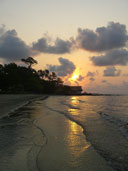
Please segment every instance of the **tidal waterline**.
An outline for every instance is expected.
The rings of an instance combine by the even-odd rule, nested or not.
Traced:
[[[113,169],[107,165],[107,163],[94,149],[88,141],[86,141],[86,137],[83,133],[83,128],[79,125],[73,121],[69,119],[62,114],[61,113],[59,114],[57,110],[58,107],[63,111],[64,111],[63,107],[65,108],[65,106],[56,106],[57,105],[55,97],[51,97],[45,104],[45,114],[47,115],[44,120],[39,120],[37,124],[44,128],[43,129],[47,136],[48,142],[46,146],[43,147],[41,151],[38,160],[38,164],[40,169],[50,171],[50,170],[57,171],[61,170],[72,171],[76,170],[77,171],[81,171],[85,170],[86,171],[90,170],[94,171],[99,170],[107,171],[112,171]]]
[[[0,120],[0,128],[1,126],[0,136],[1,140],[0,145],[1,160],[0,162],[1,170],[5,171],[28,170],[45,170],[49,171],[60,170],[72,171],[73,170],[80,171],[87,170],[94,171],[98,170],[109,171],[113,171],[112,167],[118,168],[118,164],[116,167],[112,163],[116,163],[120,157],[127,156],[124,153],[124,149],[122,146],[127,147],[127,141],[124,136],[122,136],[115,123],[109,123],[108,120],[104,119],[103,111],[108,114],[109,113],[111,117],[118,117],[115,119],[119,119],[120,115],[118,111],[116,115],[116,105],[119,110],[119,104],[120,104],[120,109],[125,117],[125,122],[127,117],[126,111],[127,104],[127,100],[123,99],[125,103],[120,103],[116,97],[78,97],[54,96],[44,100],[37,100],[30,103],[9,116]],[[125,163],[126,159],[122,163],[122,159],[120,159],[121,163],[120,169],[128,167]],[[118,102],[110,108],[110,100]],[[124,117],[120,120],[124,122]],[[121,146],[117,149],[117,144]],[[120,141],[116,144],[117,139]],[[120,156],[117,155],[121,152]],[[116,161],[113,161],[114,157]],[[110,110],[115,112],[110,112]]]

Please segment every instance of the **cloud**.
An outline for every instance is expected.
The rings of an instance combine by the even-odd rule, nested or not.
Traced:
[[[126,88],[128,88],[128,82],[124,81],[123,82],[123,86]]]
[[[111,77],[120,76],[121,72],[121,70],[118,70],[114,67],[107,67],[104,71],[104,76],[109,77]]]
[[[61,54],[70,53],[72,46],[72,42],[67,40],[68,41],[63,40],[59,38],[56,39],[54,45],[50,45],[48,42],[48,38],[46,37],[40,39],[36,42],[33,42],[33,49],[39,52],[39,53],[43,52],[44,53],[59,54]]]
[[[79,82],[78,81],[74,81],[75,85],[78,86],[79,86]]]
[[[127,65],[128,61],[128,51],[124,49],[119,49],[115,50],[112,50],[108,52],[104,55],[98,56],[94,56],[89,59],[93,62],[94,65],[99,66],[110,66],[119,65],[123,65],[123,66]]]
[[[1,25],[3,26],[0,26],[0,36],[4,34],[5,32],[5,25]]]
[[[95,30],[97,31],[93,31],[88,29],[83,29],[79,28],[78,31],[78,35],[76,39],[76,41],[77,47],[82,49],[90,51],[99,52],[106,51],[111,49],[125,47],[126,43],[128,39],[127,31],[126,30],[126,26],[122,24],[119,23],[109,22],[107,26],[108,27],[100,27]]]
[[[97,75],[98,74],[97,70],[96,72],[91,72],[89,71],[86,76],[89,77],[93,77]]]
[[[88,80],[92,81],[95,81],[95,78],[92,77]]]
[[[56,72],[58,76],[62,76],[63,77],[69,75],[67,74],[72,74],[76,68],[77,67],[73,64],[74,63],[69,60],[61,57],[59,59],[60,65],[47,65],[48,69],[51,71],[52,71]]]
[[[45,36],[39,39],[35,42],[33,42],[31,46],[28,46],[22,39],[18,37],[16,30],[6,30],[4,25],[3,24],[0,28],[0,59],[11,62],[15,61],[19,61],[21,58],[25,58],[29,56],[33,56],[37,55],[41,53],[60,54],[70,53],[72,49],[73,51],[74,46],[78,48],[80,48],[91,51],[102,52],[107,50],[111,50],[106,52],[106,54],[98,56],[94,56],[90,58],[94,65],[99,66],[106,66],[123,65],[127,65],[128,61],[128,51],[124,49],[115,50],[115,48],[118,48],[125,47],[126,43],[128,39],[126,28],[126,26],[122,24],[118,23],[110,22],[107,27],[101,27],[97,28],[95,32],[91,30],[87,29],[79,29],[78,31],[78,35],[76,39],[63,40],[57,37],[55,41],[50,41],[48,36]],[[95,77],[92,75],[90,75],[90,77]]]
[[[77,81],[81,81],[85,78],[81,75],[80,74],[77,80]]]
[[[51,45],[47,42],[49,42],[48,37],[42,38],[37,41],[32,43],[32,47],[27,45],[23,40],[19,38],[17,33],[16,30],[6,30],[5,26],[3,24],[0,28],[0,59],[1,59],[6,62],[10,62],[19,61],[23,58],[27,58],[29,56],[34,56],[40,53],[46,53],[59,54],[70,53],[72,46],[72,40],[66,41],[59,38],[56,39],[54,45]]]
[[[123,74],[123,76],[128,77],[128,74]]]
[[[95,78],[94,78],[97,74],[98,76],[98,71],[94,72],[91,72],[89,71],[86,76],[87,77],[89,77],[89,79],[91,82],[95,81]]]
[[[5,31],[4,28],[1,28],[0,31],[1,35],[0,36],[0,59],[1,57],[4,61],[8,61],[11,62],[20,60],[21,58],[25,58],[31,55],[31,51],[29,46],[25,45],[27,44],[19,38],[16,31],[15,30],[11,30]]]
[[[102,80],[102,83],[107,83],[107,80]]]

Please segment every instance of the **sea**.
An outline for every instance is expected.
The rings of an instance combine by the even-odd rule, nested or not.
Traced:
[[[128,96],[50,96],[44,99],[39,99],[32,101],[6,116],[0,119],[0,154],[1,158],[0,163],[0,171],[30,171],[82,171],[128,171]]]

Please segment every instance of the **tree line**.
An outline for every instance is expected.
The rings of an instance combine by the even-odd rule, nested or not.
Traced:
[[[16,63],[12,63],[6,64],[4,65],[0,64],[0,93],[36,93],[55,94],[58,87],[62,87],[63,85],[63,81],[57,76],[55,72],[51,72],[48,70],[39,70],[37,71],[31,67],[36,64],[37,64],[37,61],[31,57],[26,58],[28,59],[21,59],[21,61],[25,63],[28,67],[17,65]]]

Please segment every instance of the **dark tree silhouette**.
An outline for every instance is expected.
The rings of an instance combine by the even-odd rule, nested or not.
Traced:
[[[28,68],[31,69],[33,67],[31,66],[37,64],[37,61],[34,59],[32,58],[34,57],[29,57],[26,59],[21,59],[21,61],[28,65]]]
[[[49,77],[49,72],[50,74],[49,70],[45,69],[47,70],[44,70],[44,75],[45,79],[48,79]]]
[[[41,79],[44,79],[45,77],[45,71],[41,70],[38,70],[38,74]]]
[[[48,77],[49,80],[51,81],[55,81],[57,78],[57,76],[55,72],[51,72]]]
[[[13,63],[2,65],[0,63],[0,93],[28,93],[55,94],[70,94],[72,91],[73,93],[71,86],[67,86],[63,85],[63,81],[57,76],[55,72],[51,72],[48,70],[47,69],[43,70],[39,70],[37,71],[32,68],[32,65],[37,64],[37,61],[31,57],[26,58],[28,59],[22,59],[23,62],[28,65],[28,67],[20,66],[16,65],[18,64]]]

